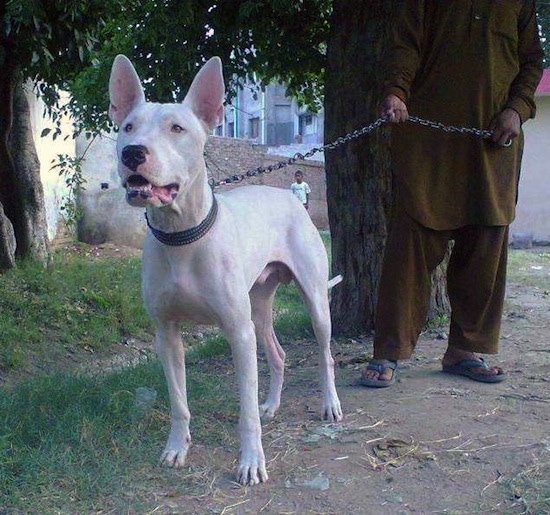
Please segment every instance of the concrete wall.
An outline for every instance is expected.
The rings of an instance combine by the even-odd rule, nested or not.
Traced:
[[[70,119],[61,119],[61,126],[62,134],[54,140],[51,134],[41,138],[42,131],[48,128],[54,130],[54,125],[44,114],[45,107],[42,101],[38,99],[32,89],[32,84],[29,80],[25,86],[25,90],[29,106],[31,122],[35,145],[40,164],[40,171],[44,192],[44,198],[46,211],[48,239],[54,240],[62,221],[60,206],[67,191],[63,178],[59,176],[57,169],[52,169],[52,165],[57,161],[57,156],[65,154],[75,157],[75,143],[72,137],[72,124]],[[62,94],[62,98],[67,99],[66,95]]]
[[[536,100],[537,106],[537,115],[534,120],[530,120],[524,125],[525,145],[519,189],[519,194],[516,218],[511,227],[512,240],[515,234],[516,238],[526,235],[531,236],[534,241],[539,242],[550,243],[550,96],[538,96]]]
[[[125,192],[121,186],[117,171],[116,142],[116,133],[112,133],[96,137],[91,141],[81,137],[77,138],[77,155],[85,155],[83,170],[86,182],[78,200],[78,206],[83,216],[78,224],[77,233],[77,240],[91,244],[99,244],[108,242],[140,248],[146,231],[146,226],[143,209],[131,207],[125,200]]]
[[[119,185],[117,169],[116,144],[116,132],[95,137],[93,140],[89,140],[82,136],[76,139],[76,152],[78,156],[85,155],[85,160],[83,166],[83,171],[86,178],[86,182],[85,187],[87,191],[96,191],[100,188],[102,183],[107,183],[111,188]]]

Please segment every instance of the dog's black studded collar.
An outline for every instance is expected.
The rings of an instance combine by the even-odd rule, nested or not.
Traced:
[[[198,225],[192,228],[179,232],[170,233],[164,232],[151,226],[146,213],[145,214],[147,225],[157,240],[165,245],[174,246],[183,246],[195,242],[204,236],[210,229],[213,225],[216,219],[218,211],[218,204],[214,195],[212,205],[206,218]]]

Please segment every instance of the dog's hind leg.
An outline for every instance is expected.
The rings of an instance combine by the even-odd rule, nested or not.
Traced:
[[[268,395],[264,403],[260,405],[260,416],[273,417],[280,406],[281,394],[284,377],[284,369],[285,353],[278,341],[273,326],[273,300],[277,289],[280,283],[279,271],[269,264],[249,293],[252,307],[252,319],[255,325],[256,337],[263,346],[270,370],[270,382]]]
[[[169,436],[159,463],[170,467],[179,468],[184,466],[186,457],[191,441],[189,426],[190,420],[190,413],[187,402],[185,359],[184,349],[181,339],[179,324],[171,323],[164,323],[156,328],[156,350],[162,364],[168,387],[171,409],[171,426]]]
[[[335,384],[334,360],[331,354],[330,346],[331,332],[331,324],[330,311],[328,301],[328,292],[321,292],[315,302],[306,300],[306,304],[311,317],[314,332],[319,345],[319,369],[321,381],[322,393],[322,410],[323,418],[332,421],[338,421],[342,420],[343,416],[341,405],[337,393]]]
[[[331,354],[330,346],[331,332],[331,322],[328,298],[327,281],[319,279],[316,284],[307,280],[300,282],[296,281],[302,293],[306,306],[311,318],[313,328],[319,347],[319,368],[322,391],[322,414],[324,419],[334,422],[342,420],[343,416],[341,405],[337,393],[335,385],[334,360]],[[311,268],[307,277],[311,278],[314,273]],[[320,289],[320,283],[326,288]]]

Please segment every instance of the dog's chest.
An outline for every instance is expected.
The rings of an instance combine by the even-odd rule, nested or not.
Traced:
[[[219,276],[219,267],[214,263],[209,263],[208,258],[195,259],[190,256],[182,256],[177,259],[167,259],[164,255],[154,254],[144,254],[143,269],[143,295],[146,306],[151,315],[155,318],[178,320],[184,319],[203,324],[216,324],[219,319],[219,314],[227,300],[222,303],[220,299],[227,299],[227,293]]]

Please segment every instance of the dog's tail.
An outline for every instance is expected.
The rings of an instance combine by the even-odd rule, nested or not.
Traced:
[[[342,275],[338,275],[328,281],[328,287],[329,291],[331,289],[342,281],[343,279]]]

